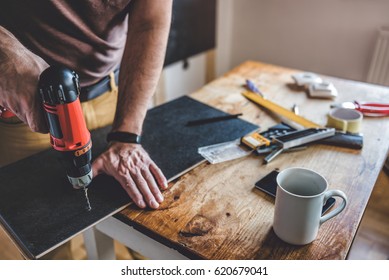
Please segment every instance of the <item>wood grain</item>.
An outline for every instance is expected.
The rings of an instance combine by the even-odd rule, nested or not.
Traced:
[[[188,255],[206,259],[345,259],[353,240],[374,185],[388,153],[389,133],[389,118],[364,118],[362,128],[364,139],[364,148],[360,151],[344,148],[320,145],[311,146],[306,150],[293,153],[283,154],[269,164],[264,165],[260,156],[252,155],[246,158],[214,165],[204,163],[171,184],[171,188],[164,193],[165,200],[160,210],[154,211],[140,210],[129,207],[117,215],[121,220],[137,227],[162,242]],[[313,243],[303,246],[293,246],[280,241],[275,235],[272,229],[274,200],[264,193],[254,190],[254,183],[275,168],[283,169],[295,166],[305,167],[317,171],[327,178],[330,188],[343,190],[349,198],[348,208],[339,215],[320,227],[318,238]],[[303,116],[320,124],[326,125],[326,115],[333,101],[313,99],[308,99],[305,92],[297,90],[292,84],[291,74],[298,71],[272,65],[249,61],[241,65],[194,93],[191,97],[232,114],[243,112],[243,118],[260,126],[264,129],[278,122],[276,118],[241,96],[242,86],[247,78],[252,79],[269,99],[288,109],[297,103]],[[356,100],[389,101],[389,88],[324,76],[325,80],[332,81],[339,92],[336,102]]]

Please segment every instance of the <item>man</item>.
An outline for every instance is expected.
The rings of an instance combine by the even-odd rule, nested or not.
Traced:
[[[97,88],[109,77],[109,90],[91,97],[81,94],[82,106],[88,128],[93,129],[113,123],[112,131],[121,131],[141,136],[143,123],[150,100],[154,92],[163,64],[171,18],[172,0],[96,0],[28,1],[6,0],[0,2],[0,103],[18,116],[9,120],[0,119],[0,167],[49,147],[48,136],[48,131],[37,92],[39,74],[51,64],[60,64],[75,70],[79,75],[82,88]],[[166,178],[141,146],[136,143],[124,143],[115,138],[109,145],[108,149],[94,161],[92,167],[94,175],[105,173],[112,176],[118,181],[138,207],[143,208],[148,206],[154,209],[158,208],[163,199],[160,189],[167,189]],[[120,66],[118,82],[120,86],[117,90],[114,72]]]

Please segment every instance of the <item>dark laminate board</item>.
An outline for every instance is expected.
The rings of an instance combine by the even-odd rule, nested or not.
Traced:
[[[69,185],[59,162],[57,152],[51,149],[0,169],[0,221],[27,258],[38,258],[104,218],[113,214],[124,208],[130,201],[127,195],[117,182],[110,177],[102,175],[95,178],[89,189],[89,196],[93,210],[89,212],[85,210],[85,199],[82,191],[76,191]],[[227,114],[185,96],[149,110],[144,126],[143,146],[162,170],[167,178],[172,178],[196,165],[204,159],[197,152],[198,147],[235,139],[255,129],[256,125],[237,119],[193,127],[185,127],[186,121],[197,119],[223,115]],[[94,156],[100,154],[106,146],[105,137],[110,128],[106,127],[92,132]]]

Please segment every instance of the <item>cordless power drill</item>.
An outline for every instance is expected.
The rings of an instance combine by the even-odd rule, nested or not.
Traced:
[[[54,149],[61,153],[61,160],[66,170],[67,177],[75,189],[84,188],[90,184],[93,176],[91,166],[92,153],[91,152],[92,143],[89,131],[86,126],[79,99],[80,89],[78,75],[73,71],[67,68],[60,66],[51,66],[41,73],[39,81],[38,89],[43,105],[50,134],[50,142]]]
[[[73,187],[77,189],[84,188],[89,185],[92,180],[91,157],[92,159],[91,150],[92,144],[90,134],[86,126],[79,99],[80,89],[78,75],[73,71],[61,66],[51,66],[43,71],[39,79],[38,90],[43,106],[50,133],[50,141],[53,148],[61,154],[61,161],[66,171],[69,180]],[[15,117],[13,113],[2,106],[0,117],[5,119]]]

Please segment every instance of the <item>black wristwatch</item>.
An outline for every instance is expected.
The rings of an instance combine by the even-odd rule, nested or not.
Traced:
[[[134,133],[119,131],[114,131],[116,132],[112,132],[108,133],[107,138],[107,142],[115,141],[125,143],[141,144],[141,136]]]

